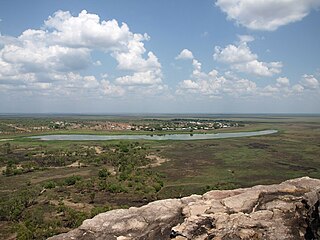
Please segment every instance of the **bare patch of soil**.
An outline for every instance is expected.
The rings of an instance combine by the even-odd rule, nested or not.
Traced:
[[[145,157],[153,161],[152,162],[152,163],[149,164],[145,166],[140,167],[142,168],[155,167],[161,166],[164,163],[169,161],[169,159],[160,157],[156,155],[148,155]]]
[[[77,161],[73,162],[73,163],[66,166],[67,167],[85,167],[87,166],[83,163],[79,161]],[[63,166],[62,168],[64,168]]]
[[[85,203],[74,203],[68,200],[62,200],[62,203],[66,206],[76,210],[82,210],[80,211],[90,212],[93,207],[92,205]],[[50,203],[51,204],[57,206],[59,205],[59,201],[55,200],[51,200]]]
[[[100,155],[98,154],[100,154],[104,151],[103,150],[101,147],[96,146],[94,147],[96,154]]]

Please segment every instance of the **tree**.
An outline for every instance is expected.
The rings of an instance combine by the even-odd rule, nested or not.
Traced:
[[[109,171],[105,168],[101,168],[103,169],[100,169],[98,174],[99,178],[103,178],[104,179],[110,175]]]

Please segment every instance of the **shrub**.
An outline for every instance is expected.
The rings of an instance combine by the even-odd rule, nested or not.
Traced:
[[[27,226],[22,222],[20,222],[16,227],[17,236],[17,240],[26,240],[33,239],[33,234],[31,230],[29,230]]]
[[[65,185],[70,186],[75,184],[76,182],[81,180],[81,177],[79,176],[72,175],[74,176],[69,177],[64,180]]]
[[[99,178],[105,178],[110,175],[110,174],[106,168],[101,168],[103,169],[100,169],[98,174]]]
[[[51,189],[56,187],[56,183],[53,181],[49,181],[45,183],[44,182],[43,187],[47,189]]]
[[[24,211],[26,209],[35,203],[35,201],[40,191],[40,189],[36,187],[29,187],[26,189],[24,189],[14,193],[7,200],[1,199],[0,204],[0,220],[11,221],[17,221],[20,219],[21,215]]]
[[[128,192],[128,190],[121,185],[119,184],[113,183],[107,186],[107,190],[111,192],[112,193]]]
[[[158,192],[160,191],[162,187],[160,183],[155,183],[153,186],[153,187],[157,193]]]
[[[89,218],[89,215],[83,212],[75,210],[65,206],[60,206],[60,211],[63,212],[64,218],[63,223],[64,227],[71,228],[75,228],[81,225],[81,224],[85,219]]]

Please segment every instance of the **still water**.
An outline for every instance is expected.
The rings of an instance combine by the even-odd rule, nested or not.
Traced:
[[[78,135],[74,134],[64,135],[51,135],[33,136],[28,138],[38,139],[47,141],[54,140],[82,141],[93,140],[198,140],[215,139],[228,138],[245,137],[266,135],[276,133],[279,131],[275,130],[262,130],[264,131],[246,132],[223,133],[207,134],[174,134],[152,135]]]

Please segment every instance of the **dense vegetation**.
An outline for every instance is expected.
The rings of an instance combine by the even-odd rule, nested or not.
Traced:
[[[29,176],[34,173],[66,168],[81,169],[90,169],[90,174],[86,175],[74,173],[56,178],[46,180],[36,183],[30,181],[20,186],[11,193],[3,193],[1,197],[0,212],[0,221],[10,223],[15,230],[18,239],[43,239],[53,235],[79,226],[84,219],[92,217],[97,214],[114,208],[127,207],[116,201],[112,195],[120,194],[124,198],[128,195],[135,195],[142,199],[154,199],[154,195],[161,190],[163,183],[161,175],[146,167],[150,161],[146,156],[146,148],[137,142],[129,143],[121,142],[113,145],[97,146],[76,145],[69,148],[52,148],[48,146],[42,146],[27,148],[8,143],[0,144],[0,159],[3,169],[4,182],[11,177],[20,175]],[[112,202],[107,202],[110,198],[115,200]]]

